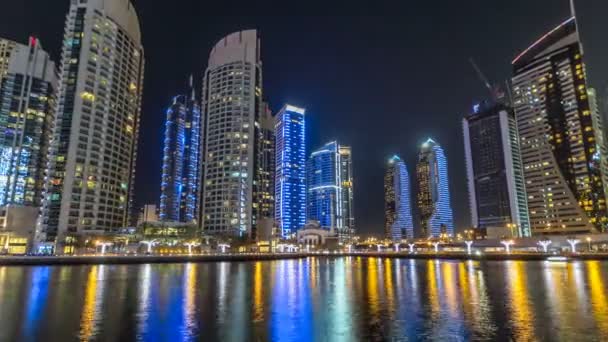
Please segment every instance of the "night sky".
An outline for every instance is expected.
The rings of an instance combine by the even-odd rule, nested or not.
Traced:
[[[153,1],[135,1],[141,24],[146,60],[146,70],[136,188],[136,204],[157,203],[159,195],[164,111],[172,96],[183,90],[188,74],[193,73],[200,80],[206,67],[208,55],[214,44],[225,35],[242,29],[257,28],[261,33],[265,96],[275,113],[286,102],[307,108],[308,152],[333,138],[353,147],[355,183],[355,209],[358,231],[363,234],[383,232],[383,180],[385,160],[396,152],[405,160],[413,183],[418,145],[431,136],[444,147],[448,159],[450,187],[457,228],[464,229],[469,223],[469,217],[461,120],[475,102],[489,96],[467,60],[472,57],[494,83],[501,82],[511,75],[510,60],[535,40],[569,16],[568,0],[455,1],[451,0],[410,2],[379,16],[345,15],[350,9],[326,4],[324,16],[292,16],[306,11],[293,9],[280,15],[274,7],[257,6],[256,13],[275,14],[263,16],[231,16],[239,6],[232,2],[223,7],[207,8],[209,1],[191,0]],[[4,0],[0,14],[0,36],[24,43],[30,34],[38,36],[44,46],[58,61],[68,0]],[[608,93],[608,23],[608,0],[579,0],[578,11],[591,85],[599,89],[603,97]],[[353,13],[376,13],[378,9],[351,9]]]

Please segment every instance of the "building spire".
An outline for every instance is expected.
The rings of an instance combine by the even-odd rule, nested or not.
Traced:
[[[576,11],[575,4],[575,0],[570,0],[570,7],[571,15],[572,17],[576,17]]]
[[[580,46],[581,54],[581,55],[585,55],[584,54],[583,44],[581,39],[580,28],[578,20],[576,13],[575,0],[570,0],[570,7],[571,17],[574,18],[576,27],[576,35]]]

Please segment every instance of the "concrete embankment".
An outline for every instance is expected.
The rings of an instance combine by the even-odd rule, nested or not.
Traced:
[[[226,254],[224,255],[181,255],[163,256],[157,255],[135,256],[54,256],[40,257],[34,256],[12,257],[13,256],[0,257],[0,265],[30,266],[41,265],[77,265],[100,264],[141,264],[164,263],[213,262],[232,262],[255,261],[265,261],[287,259],[297,259],[309,256],[305,254]]]
[[[471,254],[463,253],[419,253],[415,254],[388,252],[379,252],[377,253],[372,252],[368,253],[348,253],[343,255],[353,256],[390,258],[413,259],[421,259],[426,260],[430,259],[447,260],[456,260],[505,261],[509,260],[530,261],[542,261],[557,257],[564,257],[570,260],[608,260],[608,254],[601,253],[580,253],[564,255],[559,255],[536,253],[514,253],[510,254],[498,253]]]

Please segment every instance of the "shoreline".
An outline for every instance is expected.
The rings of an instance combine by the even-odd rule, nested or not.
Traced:
[[[0,256],[0,266],[51,266],[74,265],[117,264],[150,264],[224,262],[242,262],[299,259],[310,257],[336,258],[345,257],[366,257],[421,260],[455,260],[464,261],[468,260],[481,261],[548,261],[552,257],[561,257],[565,259],[556,261],[568,261],[587,260],[608,261],[608,254],[583,254],[560,255],[532,253],[516,253],[512,254],[486,253],[480,255],[461,253],[420,253],[416,254],[387,252],[367,252],[361,253],[322,254],[310,253],[270,254],[242,254],[210,255],[172,255],[168,256],[158,255],[124,256],[119,255],[97,256],[48,256],[44,257],[30,256]]]

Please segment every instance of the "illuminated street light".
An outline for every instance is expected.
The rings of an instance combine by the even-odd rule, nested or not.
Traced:
[[[507,253],[510,254],[510,246],[514,244],[514,241],[512,240],[504,240],[506,241],[501,241],[501,245],[502,243],[505,247]]]
[[[566,241],[570,244],[572,252],[572,253],[576,253],[576,246],[579,242],[580,244],[580,240],[576,239],[569,239]]]
[[[553,242],[550,240],[542,240],[538,242],[538,245],[542,246],[544,253],[547,253],[548,251],[548,246]]]
[[[591,252],[591,241],[592,241],[591,237],[587,237],[586,240],[588,244],[588,251]]]
[[[440,242],[435,242],[432,244],[434,247],[435,253],[439,252],[439,248]]]
[[[188,247],[188,252],[191,256],[192,254],[192,247],[195,247],[200,246],[200,243],[196,242],[187,242],[183,244]]]
[[[473,241],[467,240],[468,241],[465,241],[466,246],[467,244],[467,254],[471,254],[471,247],[473,243]]]
[[[105,254],[106,250],[106,247],[112,246],[113,244],[114,243],[106,242],[98,242],[97,241],[96,246],[101,246],[101,253],[102,255]]]
[[[414,253],[415,244],[408,244],[409,248],[409,253]]]
[[[395,252],[399,252],[400,251],[399,248],[399,244],[395,244],[394,248],[395,250]]]
[[[140,241],[140,243],[146,245],[147,247],[147,253],[150,254],[152,250],[152,247],[157,244],[157,242],[153,240],[149,241],[145,240],[144,241]]]
[[[221,250],[221,253],[225,253],[226,252],[226,248],[230,248],[230,245],[228,244],[218,244],[218,246]]]

